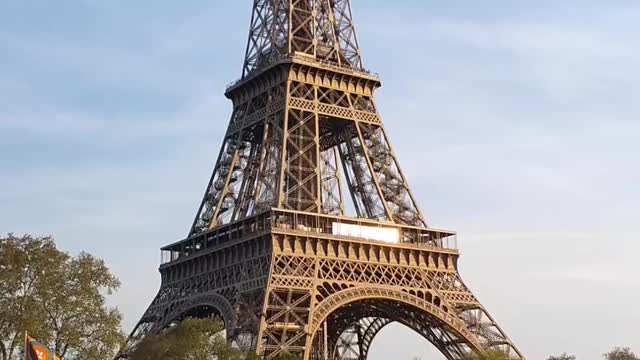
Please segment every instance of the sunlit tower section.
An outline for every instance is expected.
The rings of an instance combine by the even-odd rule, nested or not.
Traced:
[[[225,94],[233,103],[233,111],[213,172],[187,238],[162,248],[161,289],[130,337],[130,350],[146,335],[157,334],[183,318],[217,316],[224,320],[228,340],[240,349],[268,359],[287,352],[305,359],[366,359],[373,338],[387,325],[396,321],[416,331],[435,346],[448,359],[461,359],[471,353],[501,350],[514,359],[525,359],[465,284],[458,271],[456,232],[429,228],[391,146],[373,97],[381,83],[378,75],[364,69],[348,0],[254,0],[248,41],[241,79],[228,87]]]

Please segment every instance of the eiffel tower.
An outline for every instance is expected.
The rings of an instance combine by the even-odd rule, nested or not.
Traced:
[[[224,321],[228,340],[236,347],[266,360],[288,352],[302,359],[366,360],[373,338],[387,325],[396,321],[410,328],[434,345],[448,359],[462,359],[471,353],[482,354],[490,350],[504,351],[511,359],[525,359],[501,328],[464,283],[458,271],[458,253],[455,232],[430,228],[418,207],[390,143],[373,97],[381,83],[378,75],[364,69],[349,0],[255,0],[241,79],[226,88],[226,95],[233,103],[233,112],[211,177],[187,239],[162,247],[161,289],[130,337],[130,349],[146,335],[155,334],[185,318],[218,316]]]

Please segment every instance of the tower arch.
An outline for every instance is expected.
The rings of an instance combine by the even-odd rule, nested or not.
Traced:
[[[358,349],[350,349],[350,359],[365,360],[373,339],[383,327],[393,322],[397,322],[413,330],[437,347],[447,359],[453,360],[460,359],[470,352],[482,352],[484,348],[475,334],[469,331],[465,323],[455,313],[441,305],[437,305],[437,297],[430,302],[399,289],[386,288],[360,288],[356,287],[337,292],[317,304],[310,326],[312,342],[315,349],[309,358],[317,358],[320,352],[327,352],[339,360],[344,354],[340,354],[340,347],[356,346]],[[327,332],[325,341],[316,338],[322,331],[325,321]],[[345,336],[350,336],[349,344],[345,343]],[[322,345],[326,343],[329,348],[325,350]]]
[[[158,333],[174,322],[183,320],[190,317],[199,318],[210,317],[215,316],[220,318],[223,322],[226,329],[234,329],[237,321],[235,312],[230,302],[224,297],[214,292],[199,294],[177,303],[163,316],[161,320],[156,323],[152,331]],[[229,337],[233,335],[232,331],[227,330],[227,336]]]

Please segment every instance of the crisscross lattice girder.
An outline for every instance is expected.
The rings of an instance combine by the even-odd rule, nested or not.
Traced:
[[[193,235],[227,223],[239,220],[271,208],[276,208],[323,214],[345,215],[344,195],[347,189],[351,197],[356,216],[389,221],[402,224],[426,227],[426,222],[417,205],[388,138],[373,98],[373,92],[381,85],[377,77],[354,71],[344,72],[315,61],[295,56],[231,87],[226,94],[234,101],[234,111],[212,176],[191,231]]]
[[[352,19],[350,0],[254,0],[251,24],[243,71],[243,77],[248,75],[254,71],[284,57],[297,53],[304,54],[317,60],[329,62],[342,66],[352,67],[358,69],[362,68],[360,53]]]

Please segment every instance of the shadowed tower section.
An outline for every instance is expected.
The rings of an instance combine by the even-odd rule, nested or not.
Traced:
[[[387,324],[399,321],[427,339],[449,359],[462,359],[468,354],[500,349],[516,360],[524,358],[461,279],[458,270],[458,252],[455,232],[429,228],[419,209],[387,135],[373,97],[381,83],[379,77],[363,68],[349,0],[254,0],[242,77],[225,91],[234,108],[215,166],[187,239],[163,247],[162,287],[130,338],[130,349],[147,334],[156,334],[177,321],[192,316],[219,316],[224,320],[229,341],[242,350],[256,353],[266,360],[287,352],[305,359],[366,359],[373,338]]]

